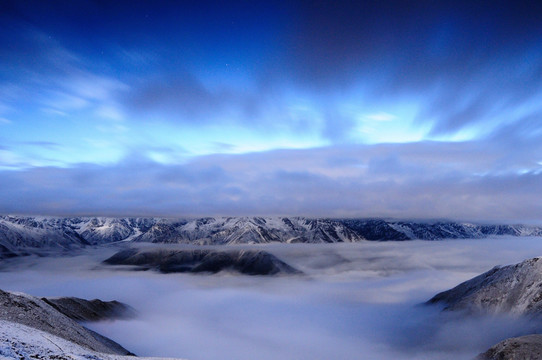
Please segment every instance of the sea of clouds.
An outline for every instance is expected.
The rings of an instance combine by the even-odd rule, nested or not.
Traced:
[[[452,287],[499,264],[509,264],[542,254],[542,238],[499,238],[479,240],[420,241],[317,245],[301,244],[276,244],[256,246],[272,253],[305,273],[300,276],[246,276],[224,273],[214,275],[164,274],[138,271],[134,272],[102,266],[100,262],[115,252],[115,248],[96,249],[73,256],[57,257],[33,257],[5,262],[0,273],[0,288],[40,296],[71,296],[123,301],[136,309],[138,315],[132,319],[87,324],[90,328],[115,340],[137,355],[150,356],[180,357],[194,360],[233,359],[469,359],[504,338],[532,332],[539,325],[526,320],[508,317],[466,317],[456,314],[443,314],[438,307],[421,305],[438,292]]]

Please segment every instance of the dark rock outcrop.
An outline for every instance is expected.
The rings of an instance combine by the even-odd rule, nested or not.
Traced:
[[[58,298],[43,298],[41,299],[58,311],[72,319],[78,321],[94,321],[118,319],[129,318],[134,314],[134,310],[126,304],[116,301],[109,301],[105,302],[98,299],[88,300],[72,297],[60,297]]]
[[[130,249],[121,251],[104,261],[105,264],[114,265],[133,265],[145,269],[155,269],[164,273],[180,272],[197,273],[216,273],[222,271],[233,271],[248,275],[273,275],[281,273],[288,274],[295,274],[300,272],[273,255],[264,251],[250,250],[227,250],[223,251],[207,249],[187,250],[165,249],[155,249]]]

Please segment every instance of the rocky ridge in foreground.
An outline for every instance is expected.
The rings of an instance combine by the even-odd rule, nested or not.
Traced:
[[[123,355],[129,355],[131,353],[118,344],[84,327],[75,321],[58,311],[42,299],[25,294],[8,292],[0,290],[0,320],[26,326],[43,331],[66,340],[80,346],[96,352]]]
[[[15,322],[0,320],[0,358],[4,359],[23,360],[132,360],[159,360],[167,358],[156,358],[138,357],[98,352],[87,348],[58,336],[52,334],[48,332],[31,327]]]
[[[126,305],[116,301],[106,302],[99,300],[88,300],[70,297],[52,298],[39,298],[21,293],[16,293],[0,290],[0,359],[31,360],[127,360],[135,359],[144,360],[153,360],[166,359],[156,357],[152,358],[136,357],[120,345],[105,337],[84,327],[74,320],[85,321],[92,321],[129,316],[133,310]]]

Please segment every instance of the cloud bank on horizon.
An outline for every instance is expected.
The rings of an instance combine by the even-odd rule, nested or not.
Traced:
[[[137,2],[4,1],[0,6],[0,209],[1,213],[193,216],[200,215],[250,215],[369,216],[541,222],[542,207],[537,200],[542,188],[542,5],[536,2],[509,1],[367,2],[296,1],[292,2]]]

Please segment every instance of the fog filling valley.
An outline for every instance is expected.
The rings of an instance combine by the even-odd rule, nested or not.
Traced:
[[[538,325],[527,320],[503,316],[485,317],[465,317],[458,314],[442,313],[438,307],[420,305],[439,292],[448,289],[497,265],[511,264],[542,254],[542,238],[500,238],[436,241],[378,242],[321,245],[299,244],[279,244],[244,246],[268,251],[304,273],[299,275],[267,277],[221,273],[213,275],[197,274],[162,274],[151,271],[134,271],[102,265],[101,261],[116,252],[117,248],[111,247],[90,250],[73,257],[30,257],[5,261],[0,273],[0,289],[25,292],[37,296],[75,296],[90,299],[119,300],[135,308],[137,316],[132,319],[91,323],[88,327],[116,341],[137,355],[175,357],[197,360],[233,359],[469,359],[505,338],[532,332]]]

